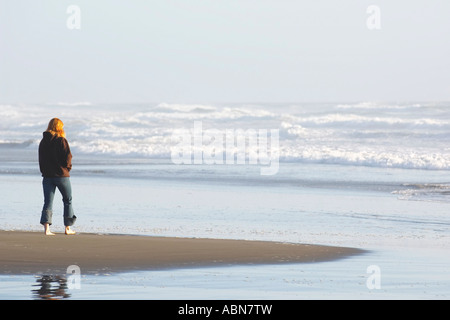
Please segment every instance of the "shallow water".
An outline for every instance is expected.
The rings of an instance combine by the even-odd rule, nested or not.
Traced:
[[[78,217],[77,232],[117,233],[169,236],[248,239],[349,246],[370,250],[366,254],[346,259],[314,264],[259,265],[169,270],[112,274],[84,275],[81,265],[81,289],[61,289],[61,281],[47,284],[59,298],[76,299],[339,299],[448,299],[450,294],[449,250],[450,246],[450,203],[441,201],[415,201],[403,199],[390,191],[402,185],[403,177],[414,178],[401,171],[393,171],[383,179],[379,177],[381,187],[369,188],[356,182],[362,179],[361,173],[348,177],[349,185],[329,179],[324,185],[300,185],[295,188],[289,185],[263,185],[254,181],[224,184],[207,181],[111,177],[73,177],[74,204]],[[5,175],[0,175],[0,192],[8,197],[8,204],[0,208],[0,222],[5,230],[41,230],[38,224],[41,202],[40,177],[29,175]],[[37,299],[37,290],[42,290],[42,275],[1,276],[0,297],[4,299]],[[381,271],[381,289],[369,289],[367,268],[372,265],[378,266]],[[62,205],[55,200],[54,232],[62,232],[62,216],[59,224],[57,217],[62,214]],[[313,166],[311,171],[316,172],[321,167]],[[421,179],[422,171],[415,176]],[[331,168],[325,165],[324,171]]]
[[[265,300],[332,299],[449,299],[450,278],[449,261],[447,255],[439,260],[424,261],[419,253],[417,257],[405,253],[390,251],[384,252],[373,252],[339,261],[299,264],[238,266],[149,271],[113,274],[81,275],[78,281],[79,287],[68,288],[67,275],[53,276],[36,275],[0,276],[1,282],[0,299],[124,299],[181,300],[188,299],[237,300]],[[371,278],[376,274],[367,269],[371,266],[379,267],[379,286],[375,286]]]

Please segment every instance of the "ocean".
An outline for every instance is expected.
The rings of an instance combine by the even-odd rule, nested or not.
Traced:
[[[71,103],[0,105],[0,230],[41,230],[39,223],[42,200],[41,180],[37,159],[38,144],[50,118],[57,117],[63,121],[73,156],[72,184],[74,209],[78,219],[74,229],[79,232],[109,233],[188,237],[225,238],[350,246],[368,250],[368,254],[339,261],[314,264],[275,266],[237,266],[110,275],[84,276],[82,289],[71,292],[71,299],[98,298],[234,298],[250,299],[359,298],[375,299],[392,298],[450,298],[450,106],[449,102],[357,103],[214,104],[101,104],[81,102]],[[32,289],[39,275],[1,277],[0,298],[34,298]],[[377,266],[381,272],[381,288],[368,288],[368,266]],[[54,231],[62,231],[62,204],[55,198]],[[262,169],[273,168],[267,175]]]
[[[1,133],[0,148],[7,149],[35,150],[50,118],[59,116],[66,125],[65,129],[75,155],[87,158],[100,156],[105,160],[122,157],[140,159],[146,162],[150,159],[170,159],[172,148],[176,145],[173,139],[176,130],[191,129],[196,121],[201,122],[204,130],[213,129],[224,130],[279,129],[279,154],[281,162],[331,164],[386,168],[450,170],[450,147],[447,142],[450,132],[450,106],[446,103],[406,103],[390,104],[372,103],[336,104],[292,104],[272,105],[266,104],[190,105],[162,103],[158,104],[136,104],[104,105],[82,102],[70,104],[66,103],[33,105],[0,105]]]

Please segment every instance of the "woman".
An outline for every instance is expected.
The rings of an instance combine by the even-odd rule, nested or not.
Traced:
[[[40,168],[43,178],[44,204],[41,217],[40,222],[44,227],[44,231],[46,235],[55,235],[49,230],[52,223],[52,206],[56,188],[59,190],[63,198],[64,208],[64,215],[65,235],[71,235],[76,233],[70,228],[74,223],[76,219],[72,206],[72,193],[69,173],[72,167],[71,161],[72,157],[68,142],[65,137],[65,133],[63,129],[63,122],[56,118],[50,120],[47,130],[43,134],[43,138],[40,143],[39,148],[39,162]]]

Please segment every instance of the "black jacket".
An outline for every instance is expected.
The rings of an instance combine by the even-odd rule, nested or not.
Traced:
[[[46,131],[47,132],[43,132],[43,138],[40,143],[39,148],[39,166],[43,177],[70,177],[69,173],[72,168],[72,155],[67,140],[62,137],[58,137]]]

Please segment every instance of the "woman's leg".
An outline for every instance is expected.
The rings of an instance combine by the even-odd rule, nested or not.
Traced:
[[[54,235],[50,231],[49,227],[52,223],[52,208],[55,191],[56,187],[53,183],[51,178],[44,178],[42,183],[43,187],[44,199],[44,205],[42,211],[40,222],[44,227],[44,231],[46,235]]]
[[[66,228],[65,231],[66,234],[74,234],[75,232],[69,228],[76,222],[76,217],[73,210],[72,203],[72,192],[71,185],[69,177],[63,177],[61,178],[57,178],[58,180],[57,186],[62,195],[63,199],[64,209],[64,224]]]

